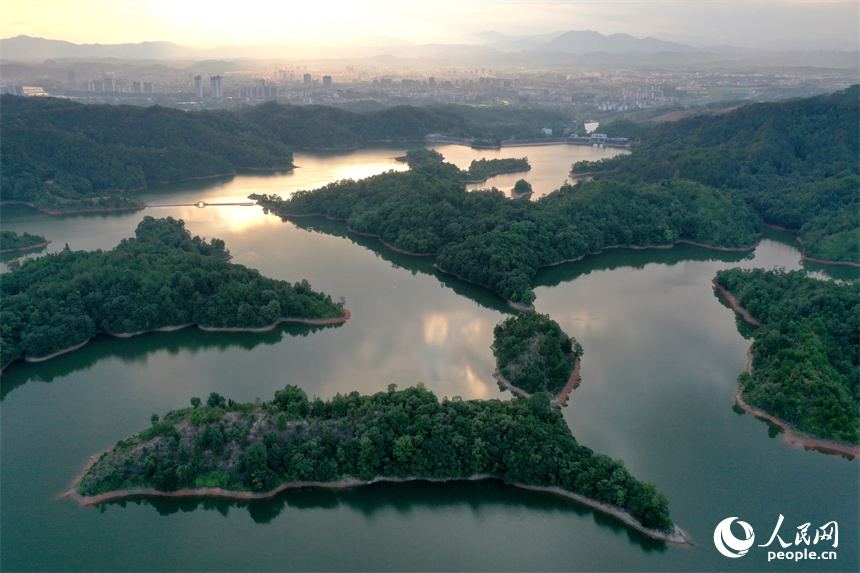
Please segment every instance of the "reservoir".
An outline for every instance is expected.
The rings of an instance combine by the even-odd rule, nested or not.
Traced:
[[[85,509],[61,496],[91,457],[150,425],[150,414],[188,406],[190,398],[216,392],[240,402],[269,399],[287,384],[297,384],[311,396],[384,391],[391,382],[402,388],[422,382],[440,398],[511,398],[493,381],[492,329],[512,311],[496,294],[434,271],[432,258],[411,257],[388,250],[375,239],[347,233],[345,224],[310,218],[284,222],[259,208],[237,205],[194,207],[194,203],[242,203],[250,193],[287,194],[345,177],[360,178],[406,165],[394,160],[405,148],[370,148],[347,152],[295,153],[295,171],[200,181],[150,188],[137,196],[148,204],[179,205],[126,213],[50,217],[19,205],[2,208],[2,229],[40,234],[53,241],[47,250],[111,248],[130,235],[143,216],[183,218],[192,234],[223,239],[237,263],[290,282],[307,279],[315,289],[345,300],[353,319],[329,328],[289,323],[265,334],[203,332],[194,328],[120,339],[101,335],[81,349],[43,363],[10,365],[0,378],[0,447],[2,530],[0,553],[2,571],[350,570],[525,571],[858,570],[859,560],[858,460],[790,446],[764,422],[732,409],[738,374],[745,368],[749,333],[714,293],[711,280],[718,270],[732,267],[806,269],[821,277],[846,277],[841,268],[803,263],[792,234],[768,230],[751,253],[726,253],[685,245],[666,250],[614,250],[539,271],[535,309],[550,316],[583,345],[582,380],[562,412],[578,442],[624,463],[636,478],[653,482],[669,499],[673,519],[696,541],[693,547],[658,543],[587,507],[559,497],[516,489],[498,482],[381,484],[341,491],[306,489],[284,492],[273,499],[250,502],[204,499],[128,499]],[[491,151],[444,145],[435,147],[460,168],[481,157],[529,157],[532,171],[500,176],[485,182],[506,192],[522,177],[534,185],[536,198],[563,184],[574,161],[612,156],[621,150],[574,146],[522,147]],[[793,545],[797,528],[809,522],[809,534],[830,521],[838,522],[839,545],[808,546],[837,552],[837,561],[767,562],[767,550],[783,550],[777,541],[765,546],[782,514],[780,537]],[[742,558],[724,558],[713,545],[714,527],[733,516],[755,529],[755,546]]]

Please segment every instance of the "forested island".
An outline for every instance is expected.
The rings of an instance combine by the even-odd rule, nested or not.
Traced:
[[[491,177],[501,174],[521,172],[532,169],[526,156],[522,158],[501,158],[473,160],[468,170],[460,170],[462,182],[468,184],[482,183]],[[427,165],[445,162],[443,155],[437,151],[425,148],[416,148],[407,151],[406,155],[394,159],[405,162],[411,167],[415,168]]]
[[[0,253],[6,253],[41,248],[48,245],[52,241],[48,241],[45,237],[28,233],[19,234],[12,231],[4,230],[0,232]]]
[[[347,221],[348,229],[377,236],[386,244],[413,254],[435,254],[438,269],[489,288],[521,308],[527,308],[534,299],[532,284],[538,268],[572,260],[609,247],[667,245],[683,240],[730,249],[751,249],[757,240],[757,217],[751,208],[720,190],[687,180],[671,180],[648,185],[637,185],[614,181],[598,181],[565,186],[536,201],[512,201],[499,190],[466,191],[462,170],[446,162],[425,161],[405,172],[388,172],[357,181],[351,179],[334,182],[314,191],[297,191],[286,201],[275,195],[251,196],[279,216],[318,215]]]
[[[579,379],[577,367],[583,351],[579,343],[562,331],[558,323],[543,314],[528,313],[510,317],[494,328],[494,340],[492,348],[498,367],[497,379],[512,391],[530,396],[542,392],[552,396],[554,405],[564,401]]]
[[[424,108],[403,106],[367,113],[355,113],[323,106],[292,106],[271,102],[234,111],[185,111],[157,106],[148,107],[80,104],[66,99],[22,97],[4,94],[0,100],[2,106],[0,152],[4,168],[0,177],[0,201],[27,204],[53,215],[73,212],[139,209],[145,207],[129,193],[152,184],[231,175],[242,170],[262,171],[293,168],[292,148],[347,149],[374,142],[420,141],[433,132],[459,137],[508,136],[536,137],[542,125],[559,125],[571,120],[564,114],[555,111],[490,109],[445,105]]]
[[[604,172],[597,177],[638,187],[668,181],[692,181],[720,190],[732,199],[750,207],[756,217],[767,224],[797,231],[802,239],[804,254],[810,258],[859,264],[860,260],[860,192],[860,137],[857,127],[860,122],[860,87],[856,86],[828,95],[782,102],[748,105],[721,116],[702,116],[650,126],[640,126],[626,122],[608,129],[638,139],[634,153],[594,162],[580,162],[573,165],[573,172]]]
[[[732,295],[739,306],[746,310],[760,326],[753,333],[751,372],[740,374],[741,398],[747,403],[774,416],[800,432],[818,438],[853,444],[860,444],[860,285],[857,281],[847,282],[824,281],[809,277],[802,271],[730,269],[718,272],[714,283]]]
[[[18,359],[42,359],[84,344],[99,332],[125,336],[158,329],[170,329],[193,324],[212,329],[265,329],[285,320],[297,320],[317,324],[340,323],[350,316],[341,303],[332,301],[330,296],[313,291],[306,280],[294,283],[263,277],[258,271],[226,262],[229,253],[221,239],[205,240],[186,231],[183,220],[157,219],[147,216],[138,225],[134,238],[124,240],[111,251],[64,251],[20,263],[10,262],[10,272],[0,275],[0,341],[3,367]]]
[[[686,542],[669,517],[668,501],[652,484],[639,482],[617,461],[577,444],[559,410],[550,408],[545,394],[510,401],[445,399],[441,402],[421,384],[398,392],[392,383],[386,392],[362,396],[358,392],[310,401],[302,389],[289,385],[276,393],[272,401],[260,403],[236,403],[213,392],[206,401],[192,397],[191,407],[152,417],[152,427],[123,441],[97,458],[73,488],[84,504],[135,494],[219,495],[243,498],[268,496],[286,487],[314,486],[340,487],[387,480],[452,480],[494,478],[510,484],[539,488],[574,497],[619,517],[655,537],[678,542]]]

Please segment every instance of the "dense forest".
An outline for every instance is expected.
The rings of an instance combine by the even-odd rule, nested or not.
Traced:
[[[134,106],[85,105],[61,99],[21,97],[2,95],[0,155],[4,166],[0,183],[0,200],[30,202],[46,210],[101,209],[119,201],[129,207],[129,197],[123,192],[143,187],[149,183],[173,181],[234,173],[239,168],[283,168],[292,166],[292,154],[289,148],[260,129],[240,120],[235,114],[218,112],[188,112],[156,106],[145,108]]]
[[[239,170],[292,168],[292,148],[348,148],[376,141],[416,141],[433,132],[466,137],[492,135],[536,137],[542,127],[563,123],[568,117],[558,112],[531,110],[488,110],[452,105],[423,108],[403,106],[363,114],[321,106],[290,106],[271,102],[236,111],[185,111],[157,106],[148,107],[81,104],[63,99],[22,97],[2,95],[0,155],[4,167],[0,176],[0,200],[27,202],[49,212],[133,208],[141,206],[126,193],[149,184],[232,174]]]
[[[269,325],[282,317],[314,319],[344,316],[342,303],[333,303],[329,296],[314,292],[305,279],[294,284],[261,276],[258,271],[227,262],[224,242],[219,239],[205,240],[186,231],[183,220],[147,218],[138,224],[134,238],[124,239],[114,250],[89,252],[68,250],[19,263],[9,263],[11,271],[0,276],[0,341],[3,364],[25,357],[42,357],[84,342],[99,332],[129,333],[191,323],[214,327],[259,327]]]
[[[45,237],[28,233],[19,234],[12,231],[4,230],[0,232],[0,252],[26,249],[33,246],[45,244],[47,240]]]
[[[619,135],[638,138],[635,153],[595,162],[579,162],[572,167],[575,172],[604,171],[603,178],[635,185],[647,185],[676,180],[689,180],[718,189],[750,206],[765,223],[800,231],[805,255],[815,258],[837,261],[860,262],[860,130],[860,89],[857,85],[837,93],[805,99],[745,106],[721,116],[702,116],[650,126],[636,126],[624,121],[612,128]]]
[[[467,191],[463,182],[463,171],[445,162],[427,161],[405,172],[388,172],[361,180],[340,180],[313,191],[297,191],[287,201],[275,196],[255,196],[261,205],[279,214],[318,214],[346,220],[350,229],[379,236],[385,243],[416,254],[437,254],[436,265],[442,270],[491,289],[509,301],[528,306],[534,299],[532,284],[539,267],[577,258],[613,245],[670,245],[682,239],[728,248],[751,247],[756,241],[757,217],[750,207],[717,189],[687,180],[673,180],[650,185],[632,184],[614,181],[598,181],[566,186],[536,201],[511,201],[500,190]]]
[[[213,392],[204,404],[200,398],[191,398],[192,407],[152,416],[152,427],[131,438],[119,442],[87,471],[76,488],[83,496],[140,487],[169,491],[185,487],[218,487],[232,490],[265,492],[284,482],[330,482],[349,477],[368,481],[378,477],[456,479],[483,474],[512,483],[558,487],[625,510],[646,527],[666,531],[672,527],[667,499],[649,483],[638,482],[621,463],[578,444],[558,410],[550,408],[547,394],[538,394],[529,399],[473,401],[439,399],[421,385],[398,392],[392,383],[387,391],[368,396],[339,394],[327,401],[317,398],[310,400],[302,389],[290,385],[275,393],[274,401],[261,403],[234,403]]]
[[[544,314],[528,313],[510,317],[494,328],[494,337],[493,350],[499,372],[512,385],[531,394],[545,392],[551,395],[556,395],[565,387],[575,367],[576,362],[582,355],[582,348],[580,344],[563,332],[559,324]]]
[[[422,141],[428,134],[437,133],[451,137],[498,139],[534,139],[544,137],[540,128],[552,127],[560,132],[574,121],[569,114],[554,110],[499,107],[480,107],[460,105],[401,106],[363,113],[356,113],[337,108],[317,105],[307,106],[286,105],[268,102],[238,113],[244,121],[257,125],[272,133],[284,144],[297,148],[341,148],[359,146],[370,142],[389,141]]]
[[[746,401],[814,436],[853,443],[860,441],[860,286],[856,281],[844,283],[814,279],[800,271],[732,269],[718,272],[716,281],[736,298],[739,304],[765,326],[755,329],[752,347],[753,374],[743,373],[740,378]]]

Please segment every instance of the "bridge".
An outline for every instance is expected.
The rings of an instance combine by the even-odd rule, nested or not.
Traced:
[[[199,201],[195,203],[181,204],[151,204],[146,207],[170,207],[191,206],[195,206],[199,208],[203,208],[209,206],[254,206],[257,204],[253,202],[239,202],[217,203],[208,203],[203,201]]]

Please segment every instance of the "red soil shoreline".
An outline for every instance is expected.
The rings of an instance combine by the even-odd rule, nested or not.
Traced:
[[[112,500],[135,496],[148,496],[174,498],[185,497],[211,497],[241,500],[257,500],[271,498],[284,490],[306,487],[315,487],[331,489],[342,489],[377,483],[401,483],[415,481],[424,481],[434,483],[442,483],[456,481],[477,481],[497,478],[489,474],[475,474],[466,478],[428,478],[420,477],[398,478],[379,477],[369,481],[347,478],[332,482],[289,482],[281,484],[269,492],[259,493],[225,490],[221,488],[187,488],[171,492],[165,492],[149,488],[112,491],[90,497],[80,495],[74,488],[89,468],[99,459],[100,455],[93,458],[63,497],[69,497],[83,507],[100,504]],[[546,487],[512,483],[511,486],[534,491],[548,492],[575,500],[594,509],[616,517],[627,525],[655,539],[678,544],[693,544],[685,532],[675,525],[670,533],[646,528],[625,511],[609,505],[554,486]]]
[[[716,279],[712,279],[712,283],[716,289],[720,292],[731,307],[737,314],[741,316],[744,321],[753,326],[761,327],[766,325],[754,319],[748,311],[740,305],[734,296],[727,290],[718,283]]]
[[[344,316],[322,319],[308,319],[289,317],[281,317],[271,324],[261,327],[209,327],[193,323],[187,323],[127,333],[100,332],[96,334],[105,334],[120,338],[127,338],[152,332],[170,332],[193,326],[208,332],[245,332],[260,333],[270,331],[282,323],[289,322],[295,322],[319,326],[331,325],[344,323],[351,318],[351,312],[344,307]],[[73,351],[83,347],[91,341],[92,337],[82,342],[43,357],[23,357],[24,361],[32,363],[42,362]],[[0,366],[0,373],[12,363],[11,362]]]
[[[764,226],[771,229],[788,232],[798,235],[795,240],[801,244],[801,256],[802,260],[819,264],[848,266],[858,268],[860,268],[860,264],[849,261],[836,261],[814,258],[810,257],[803,253],[803,240],[799,235],[800,231],[795,229],[765,224]]]
[[[741,409],[757,418],[768,421],[780,428],[786,441],[790,444],[810,449],[847,455],[853,458],[860,456],[860,445],[855,445],[829,440],[813,438],[801,434],[787,422],[771,415],[747,403],[742,396],[745,386],[740,386],[735,395],[735,401]]]
[[[43,248],[52,243],[54,241],[48,240],[42,243],[20,247],[8,249],[0,250],[0,254],[4,254],[14,252],[19,252]]]
[[[581,360],[577,358],[575,362],[575,367],[565,387],[551,399],[550,405],[554,407],[560,407],[565,405],[572,391],[579,386],[581,379],[580,375],[581,369]],[[492,376],[501,385],[513,393],[525,398],[529,398],[533,395],[514,385],[500,374],[497,370]]]

